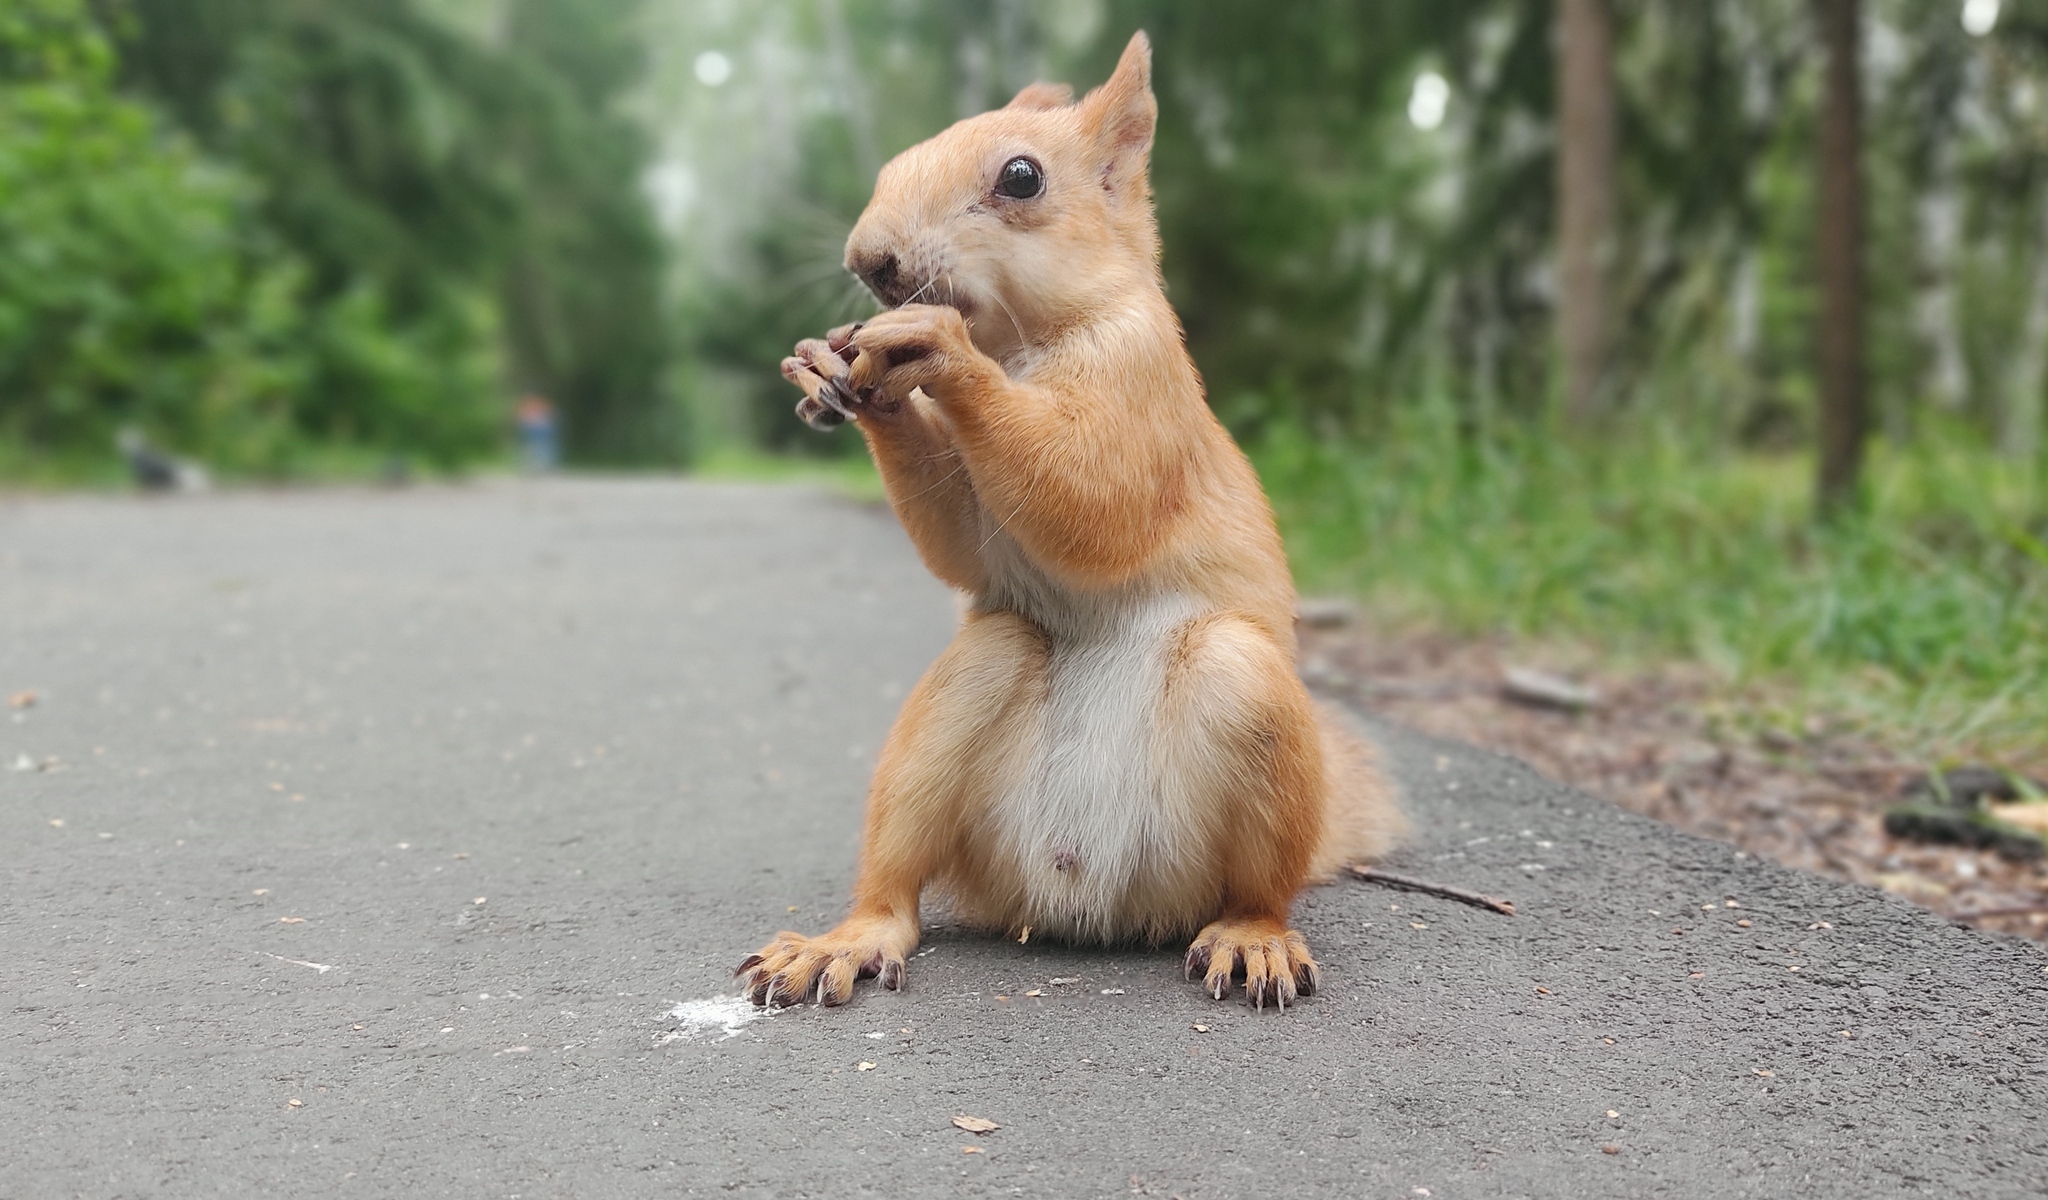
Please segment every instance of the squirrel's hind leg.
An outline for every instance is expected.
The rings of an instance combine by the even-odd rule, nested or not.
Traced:
[[[1270,999],[1279,1007],[1314,991],[1319,975],[1305,940],[1288,925],[1293,898],[1306,880],[1324,826],[1325,786],[1321,740],[1313,706],[1295,673],[1292,658],[1251,618],[1226,613],[1201,618],[1185,627],[1173,651],[1160,713],[1162,763],[1170,774],[1165,785],[1196,804],[1211,840],[1208,850],[1221,886],[1222,912],[1199,933],[1187,952],[1187,971],[1203,971],[1206,991],[1221,1000],[1241,978],[1249,1001],[1262,1009]]]
[[[831,931],[813,937],[785,931],[738,967],[743,988],[756,1004],[788,1005],[815,999],[830,1006],[850,1000],[856,979],[876,977],[890,990],[902,986],[907,957],[919,942],[919,899],[925,883],[941,874],[958,878],[986,872],[970,836],[975,809],[1024,748],[1035,706],[1043,696],[1046,655],[1043,637],[1026,622],[1008,613],[972,615],[912,692],[887,739],[870,788],[859,875],[849,916]]]

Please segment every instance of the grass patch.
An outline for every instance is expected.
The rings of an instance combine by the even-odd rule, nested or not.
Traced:
[[[1571,445],[1531,434],[1475,439],[1445,416],[1422,413],[1370,446],[1343,445],[1282,431],[1252,448],[1306,590],[1351,591],[1383,615],[1464,632],[1503,630],[1528,636],[1585,640],[1614,658],[1686,656],[1714,666],[1733,685],[1768,684],[1811,711],[1849,720],[1932,761],[1974,755],[2037,757],[2048,739],[2048,498],[2038,468],[1997,458],[1959,437],[1932,436],[1913,448],[1874,447],[1865,509],[1826,528],[1811,522],[1811,467],[1804,458],[1702,453],[1672,437],[1618,436],[1600,446]]]

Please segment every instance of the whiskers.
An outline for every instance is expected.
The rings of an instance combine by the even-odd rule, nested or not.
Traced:
[[[991,290],[989,296],[1004,313],[1012,325],[1018,343],[1021,348],[1029,343],[1019,320],[998,292]]]
[[[880,310],[879,302],[858,278],[849,276],[840,293],[839,301],[832,308],[833,320],[842,325],[870,317]]]
[[[989,289],[985,292],[977,291],[969,293],[970,299],[979,300],[983,295],[1002,311],[1012,327],[1017,345],[1021,348],[1029,343],[1019,319],[997,290]],[[959,301],[962,291],[956,283],[952,272],[946,271],[941,276],[944,283],[946,304],[964,313],[970,310],[961,307]]]

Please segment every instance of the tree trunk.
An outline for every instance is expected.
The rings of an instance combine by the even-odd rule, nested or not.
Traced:
[[[1827,57],[1820,144],[1819,280],[1822,294],[1819,358],[1821,391],[1817,509],[1824,515],[1839,510],[1857,495],[1868,423],[1865,374],[1864,249],[1865,208],[1861,158],[1860,0],[1816,0],[1821,36]]]
[[[1573,424],[1583,426],[1598,415],[1607,363],[1606,266],[1611,253],[1615,215],[1615,115],[1612,17],[1606,0],[1559,0],[1557,38],[1558,100],[1557,198],[1558,202],[1558,334],[1563,357],[1566,413]]]
[[[2004,456],[2028,463],[2037,456],[2042,432],[2044,387],[2048,385],[2048,242],[2037,242],[2034,257],[2032,288],[2023,331],[2023,341],[1999,408],[1998,449]],[[2048,205],[2043,205],[2041,233],[2048,238]]]

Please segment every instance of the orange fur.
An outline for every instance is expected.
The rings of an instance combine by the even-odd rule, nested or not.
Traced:
[[[1136,35],[1109,81],[1074,104],[1065,89],[1033,84],[1006,108],[963,121],[888,163],[848,244],[847,261],[892,308],[859,327],[800,345],[783,370],[811,399],[829,388],[850,403],[899,517],[930,570],[971,598],[959,635],[904,705],[873,779],[859,881],[848,921],[819,938],[784,933],[740,969],[757,1002],[844,1001],[865,974],[899,986],[926,889],[946,892],[963,919],[992,930],[1099,941],[1193,938],[1187,961],[1219,999],[1238,975],[1256,1004],[1312,992],[1317,966],[1287,918],[1299,888],[1387,849],[1402,821],[1368,751],[1313,705],[1295,673],[1294,591],[1271,511],[1250,464],[1210,411],[1163,288],[1146,165],[1155,117],[1147,40]],[[1021,157],[1040,173],[1042,192],[1020,198],[996,186]]]

